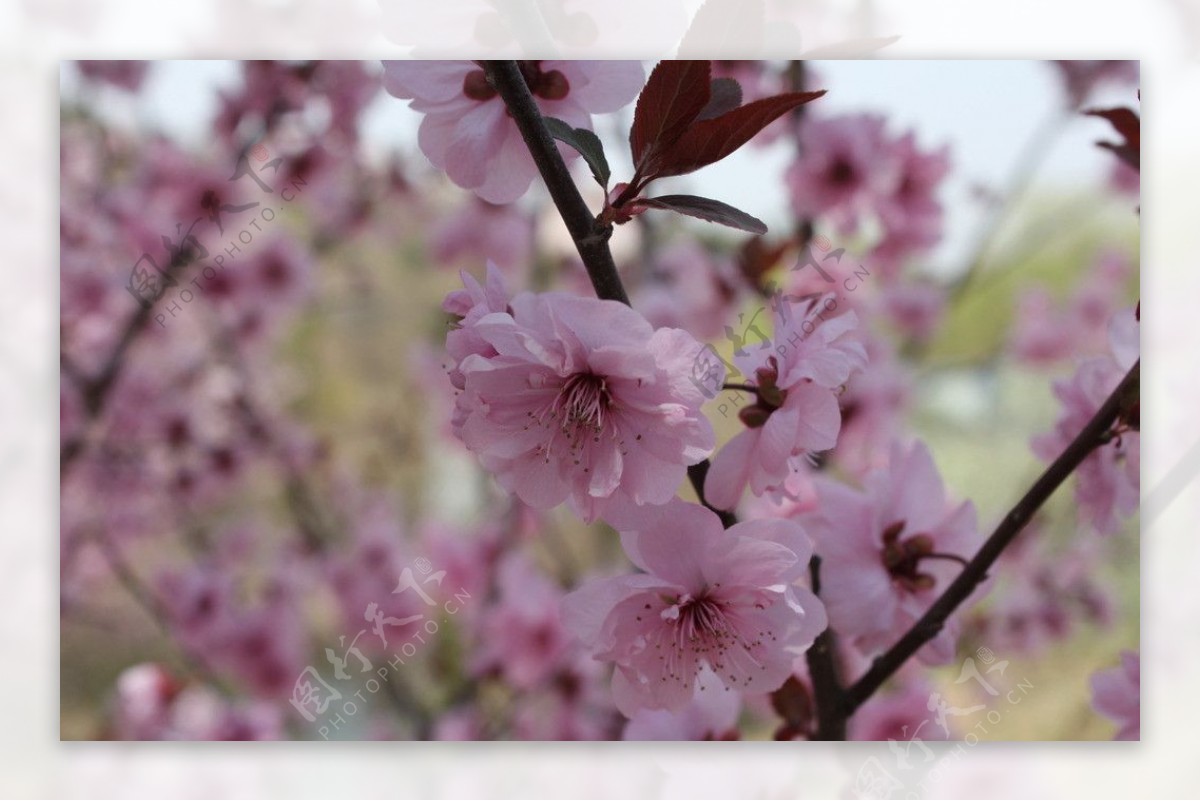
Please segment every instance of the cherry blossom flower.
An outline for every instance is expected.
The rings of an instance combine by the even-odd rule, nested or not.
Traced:
[[[930,248],[941,239],[943,224],[943,209],[937,197],[937,190],[950,169],[949,148],[945,146],[937,150],[925,151],[918,148],[915,133],[908,132],[891,143],[888,158],[894,160],[896,166],[884,168],[885,176],[891,180],[876,197],[874,207],[883,228],[883,238],[873,251],[876,262],[888,273],[900,267],[906,258]]]
[[[1062,79],[1069,103],[1073,107],[1078,107],[1084,104],[1092,92],[1098,87],[1105,84],[1130,85],[1136,84],[1139,77],[1139,64],[1135,61],[1103,60],[1058,60],[1050,62],[1057,68]]]
[[[705,342],[718,337],[731,317],[739,298],[742,282],[738,280],[732,263],[727,259],[719,259],[696,242],[685,240],[664,247],[648,266],[650,275],[633,295],[633,305],[656,327],[682,328]]]
[[[1044,287],[1033,287],[1019,296],[1010,339],[1010,347],[1014,356],[1023,362],[1038,366],[1051,365],[1071,356],[1098,354],[1106,352],[1110,343],[1108,334],[1110,322],[1123,304],[1131,272],[1131,266],[1127,257],[1114,251],[1101,254],[1077,290],[1062,302],[1056,302]],[[1136,319],[1130,313],[1128,323],[1136,326]]]
[[[974,553],[979,540],[973,503],[948,506],[943,484],[928,448],[919,442],[907,448],[893,444],[889,466],[869,472],[860,491],[828,479],[818,479],[818,509],[800,518],[814,538],[821,562],[822,598],[826,603],[832,627],[848,642],[868,655],[883,651],[918,619]],[[951,660],[958,627],[951,619],[936,638],[917,654],[927,665]]]
[[[853,334],[859,320],[854,312],[826,318],[838,303],[831,293],[812,303],[803,316],[795,315],[782,320],[771,347],[757,346],[743,349],[744,356],[734,355],[740,372],[754,378],[746,384],[754,390],[756,401],[739,410],[739,418],[747,427],[717,452],[705,483],[705,498],[719,509],[734,509],[747,484],[755,496],[780,485],[794,469],[790,461],[811,452],[827,450],[835,446],[840,427],[839,390],[853,374],[866,365],[866,350]]]
[[[516,126],[497,93],[489,84],[482,68],[472,61],[384,61],[384,88],[393,96],[410,101],[410,107],[425,115],[419,129],[419,145],[429,160],[459,186],[472,191],[491,203],[511,203],[526,192],[538,172]],[[639,62],[599,61],[523,61],[520,67],[542,114],[564,120],[573,127],[592,129],[591,115],[616,111],[632,101],[644,82],[644,70]],[[559,146],[566,159],[578,155],[570,148]]]
[[[901,361],[892,340],[880,336],[868,335],[865,342],[870,368],[852,376],[841,399],[842,421],[836,452],[839,465],[858,477],[886,461],[890,442],[900,433],[903,414],[913,394],[911,373]]]
[[[882,302],[883,310],[895,327],[903,334],[915,341],[926,341],[935,333],[944,313],[945,301],[945,290],[929,282],[907,282],[887,287],[884,291]]]
[[[1140,502],[1140,433],[1122,424],[1120,432],[1107,443],[1093,450],[1076,470],[1076,500],[1080,519],[1102,534],[1113,534],[1119,527],[1120,519],[1135,513]],[[1127,371],[1110,356],[1083,361],[1072,378],[1054,383],[1054,393],[1063,405],[1054,429],[1033,439],[1032,446],[1035,454],[1047,461],[1057,458],[1086,425],[1122,379]]]
[[[467,296],[455,293],[446,308],[467,309],[461,329],[446,343],[452,357],[467,353],[451,371],[452,381],[461,376],[463,391],[458,395],[456,417],[459,436],[503,486],[533,508],[551,508],[568,499],[587,522],[603,515],[611,522],[631,506],[664,504],[675,495],[689,465],[703,460],[715,444],[712,427],[699,409],[706,398],[691,379],[692,367],[702,345],[679,329],[652,329],[645,319],[624,304],[557,293],[519,295],[510,302],[511,312],[477,313],[500,304],[500,295],[477,288],[467,290],[475,305],[467,308]]]
[[[429,246],[434,259],[441,267],[467,258],[473,261],[491,260],[509,275],[514,276],[525,270],[531,261],[534,227],[530,216],[514,205],[502,206],[491,204],[477,198],[471,199],[445,218],[431,234]]]
[[[499,269],[492,261],[487,263],[485,284],[481,284],[470,274],[464,271],[459,272],[465,289],[450,291],[443,300],[442,310],[460,319],[458,325],[446,335],[446,351],[452,362],[448,372],[452,386],[460,390],[465,387],[465,380],[458,365],[468,356],[474,353],[488,358],[499,355],[494,347],[476,331],[475,324],[486,315],[493,313],[509,313],[511,309],[509,305],[510,298]],[[457,434],[462,421],[458,414],[452,416],[452,425]]]
[[[891,168],[879,169],[880,161],[888,156],[884,116],[861,114],[805,121],[800,134],[800,157],[789,169],[786,176],[794,210],[802,217],[827,219],[845,233],[855,231],[863,215],[871,209],[878,198],[893,182]]]
[[[478,649],[473,660],[473,670],[478,674],[494,673],[505,677],[513,687],[524,690],[536,688],[560,667],[567,652],[570,637],[563,627],[557,609],[563,592],[540,573],[523,552],[509,555],[500,564],[496,581],[498,592],[497,602],[488,609],[480,624]]]
[[[618,709],[631,718],[641,709],[659,709],[678,713],[691,702],[708,666],[728,691],[753,693],[774,691],[791,675],[793,659],[808,648],[826,625],[825,609],[815,595],[793,584],[806,574],[812,548],[802,528],[790,520],[746,521],[724,530],[718,517],[706,508],[679,500],[642,514],[635,530],[622,532],[622,545],[632,561],[646,573],[593,580],[563,599],[564,621],[598,661],[614,662],[613,693]]]
[[[1096,711],[1116,722],[1119,728],[1113,740],[1140,740],[1140,660],[1138,652],[1122,651],[1120,666],[1096,672],[1091,678],[1092,704]]]

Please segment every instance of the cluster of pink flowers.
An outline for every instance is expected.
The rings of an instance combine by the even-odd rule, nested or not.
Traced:
[[[880,115],[860,114],[806,119],[799,136],[799,157],[786,174],[794,211],[804,218],[824,220],[845,236],[858,232],[869,218],[877,221],[881,232],[872,252],[872,260],[890,275],[898,272],[908,258],[926,251],[941,238],[943,211],[937,192],[950,167],[949,150],[922,151],[912,131],[893,138],[887,131],[887,120]]]
[[[1048,461],[1057,457],[1082,430],[1137,360],[1139,351],[1137,313],[1133,308],[1115,314],[1110,324],[1111,350],[1109,354],[1083,361],[1070,379],[1055,382],[1054,390],[1063,407],[1053,430],[1035,438],[1032,444],[1035,454]],[[1109,442],[1093,451],[1076,471],[1076,499],[1081,521],[1106,535],[1116,531],[1122,518],[1129,516],[1138,508],[1140,496],[1140,436],[1136,421],[1123,421]]]
[[[140,656],[118,663],[101,735],[127,739],[420,738],[443,739],[731,739],[773,731],[779,740],[818,736],[816,661],[827,655],[847,688],[920,619],[982,545],[974,504],[953,499],[936,428],[914,441],[911,420],[945,398],[941,354],[964,307],[947,283],[916,269],[943,234],[942,185],[950,170],[949,148],[931,149],[878,113],[777,115],[751,143],[792,143],[796,158],[782,178],[801,226],[717,244],[674,222],[670,203],[758,230],[713,199],[677,196],[610,240],[632,306],[593,297],[588,275],[564,239],[545,249],[552,207],[526,195],[538,172],[513,119],[477,61],[390,61],[379,71],[353,63],[252,62],[220,97],[206,160],[161,137],[134,139],[81,110],[65,117],[62,135],[62,611],[71,628],[89,621],[89,600],[116,587],[129,610],[163,625],[178,670]],[[848,719],[847,738],[905,743],[955,736],[928,670],[978,646],[1025,655],[1123,612],[1105,570],[1125,540],[1057,529],[1054,509],[1041,511],[939,632]],[[1060,300],[1038,287],[1017,296],[1015,321],[988,341],[989,356],[1024,369],[1077,368],[1053,387],[1062,410],[1032,450],[1049,462],[1075,438],[1140,354],[1130,261],[1106,251]],[[750,127],[796,80],[782,64],[693,61],[655,72],[680,75],[679,104],[652,102],[629,149],[674,158],[659,177],[681,180]],[[187,273],[178,282],[202,299],[164,326],[139,320],[129,264],[199,218],[195,240],[218,255],[254,210],[283,200],[250,177],[304,189],[222,269]],[[518,61],[541,114],[606,133],[601,115],[627,108],[647,80],[640,62]],[[1074,474],[1075,512],[1086,529],[1114,534],[1138,507],[1139,422],[1134,407]],[[369,164],[362,156],[361,115],[384,91],[409,103],[431,171]],[[1116,722],[1118,740],[1140,736],[1138,656],[1124,652],[1120,666],[1092,677],[1095,710]],[[1129,64],[1066,62],[1060,66],[1071,105],[1083,104],[1099,85],[1129,78]],[[82,77],[135,91],[148,71],[134,62],[81,62]],[[394,340],[366,326],[384,317],[431,335],[411,349],[408,370],[393,371]],[[686,78],[699,73],[718,80],[689,111]],[[688,117],[691,145],[670,138]],[[434,308],[456,268],[462,281]],[[596,218],[620,206],[618,188]]]

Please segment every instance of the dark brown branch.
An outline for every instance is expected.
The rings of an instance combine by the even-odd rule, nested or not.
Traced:
[[[849,715],[845,707],[845,693],[840,684],[836,658],[836,639],[832,629],[828,626],[817,638],[806,653],[806,660],[811,680],[817,718],[817,729],[811,739],[825,741],[840,741],[846,739],[846,726]],[[819,596],[821,587],[819,574],[821,559],[814,554],[810,563],[810,572],[813,593]]]
[[[719,509],[709,504],[704,495],[704,484],[711,465],[710,461],[706,459],[688,467],[687,471],[688,477],[702,505],[717,514],[725,528],[729,528],[738,522],[736,515],[732,512]]]
[[[618,275],[608,243],[612,228],[598,223],[580,194],[567,168],[515,61],[488,61],[483,63],[489,81],[502,98],[519,130],[546,184],[552,198],[574,242],[598,296],[602,299],[613,300],[629,305],[628,297]]]
[[[1036,512],[1096,447],[1103,443],[1108,432],[1137,397],[1140,385],[1140,360],[1130,370],[1083,429],[1004,518],[970,562],[917,622],[886,652],[875,660],[870,669],[845,692],[846,712],[851,714],[924,645],[936,636],[950,615],[974,592],[1003,551],[1022,530]]]
[[[520,132],[560,214],[574,242],[598,297],[631,305],[618,273],[608,243],[612,227],[600,224],[589,210],[567,168],[515,61],[487,61],[482,63],[489,81],[499,94]],[[737,522],[735,515],[711,506],[705,499],[703,486],[710,464],[706,461],[688,467],[688,475],[701,503],[719,516],[726,528]]]

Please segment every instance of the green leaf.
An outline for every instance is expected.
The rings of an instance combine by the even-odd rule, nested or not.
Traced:
[[[552,137],[570,146],[580,153],[588,165],[595,180],[607,191],[611,171],[606,159],[601,142],[597,135],[589,130],[581,128],[573,128],[567,123],[554,117],[543,117]]]

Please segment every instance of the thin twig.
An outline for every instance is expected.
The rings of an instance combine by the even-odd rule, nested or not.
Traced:
[[[1140,385],[1140,360],[1130,370],[1083,429],[1002,520],[974,557],[919,620],[886,652],[875,660],[870,669],[845,692],[846,711],[851,714],[924,645],[938,634],[949,616],[968,598],[985,579],[990,568],[1038,510],[1084,460],[1104,441],[1104,437],[1138,393]]]

